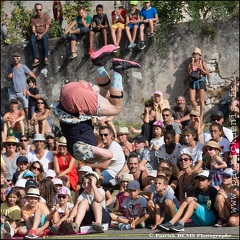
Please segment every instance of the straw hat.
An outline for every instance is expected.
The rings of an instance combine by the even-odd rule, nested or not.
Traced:
[[[195,117],[200,117],[200,112],[193,110],[190,112],[190,115],[197,116]]]
[[[35,188],[29,188],[28,193],[25,195],[28,197],[32,196],[30,197],[35,197],[40,198],[40,194],[39,189]]]
[[[67,146],[67,141],[65,137],[63,136],[62,136],[57,143],[59,144],[57,145]]]
[[[120,2],[122,1],[115,1],[114,3],[114,7],[123,7],[122,3]]]
[[[129,134],[129,131],[127,127],[119,127],[119,129],[117,133],[118,135],[125,134]]]
[[[5,142],[2,142],[2,146],[4,146],[9,143],[14,143],[18,145],[16,146],[20,146],[20,142],[18,140],[15,136],[8,136]]]
[[[217,142],[211,140],[209,141],[203,146],[202,150],[203,152],[207,150],[206,149],[207,147],[211,147],[216,149],[220,151],[221,153],[222,150],[219,146]]]
[[[201,49],[199,48],[195,48],[193,52],[193,54],[199,54],[201,57]]]
[[[123,177],[119,179],[118,182],[119,183],[124,181],[128,182],[134,180],[133,175],[131,174],[125,173],[121,176]]]

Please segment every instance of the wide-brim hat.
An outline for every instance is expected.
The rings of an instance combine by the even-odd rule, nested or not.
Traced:
[[[123,7],[123,3],[122,5],[121,1],[115,1],[114,3],[114,7]]]
[[[35,197],[40,198],[40,194],[39,189],[35,188],[29,188],[29,189],[26,195],[28,197]]]
[[[63,146],[67,146],[67,141],[65,137],[63,136],[62,136],[57,143],[59,145]]]
[[[117,133],[119,135],[124,134],[128,135],[129,133],[129,131],[127,127],[119,127],[119,129]]]
[[[119,183],[124,182],[122,181],[128,182],[134,180],[134,178],[132,174],[125,173],[121,176],[123,177],[119,179],[118,182]]]
[[[8,136],[5,142],[2,142],[2,146],[4,146],[9,143],[14,143],[18,146],[20,146],[20,142],[18,140],[15,136]]]
[[[220,151],[221,153],[222,150],[218,144],[217,142],[211,140],[209,141],[203,146],[202,150],[203,152],[207,150],[206,149],[207,147],[211,147],[216,149]]]
[[[199,48],[195,48],[192,54],[199,54],[201,57],[201,49]]]
[[[193,110],[190,112],[190,115],[197,116],[195,117],[200,117],[200,112]]]

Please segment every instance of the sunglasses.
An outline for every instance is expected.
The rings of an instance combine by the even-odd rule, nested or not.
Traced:
[[[43,142],[44,144],[44,141],[36,140],[35,139],[34,143],[40,143],[38,142],[42,143]]]
[[[42,9],[34,9],[38,12],[39,11],[42,11]]]
[[[162,114],[163,118],[165,116],[167,116],[168,118],[169,114]]]
[[[212,121],[216,121],[217,120],[218,121],[222,119],[223,118],[217,117],[212,117],[211,119]]]
[[[100,137],[104,137],[102,136],[106,137],[109,135],[107,134],[99,134]]]
[[[14,143],[11,143],[7,144],[7,146],[14,146],[18,145]]]
[[[59,200],[61,198],[66,199],[68,197],[65,195],[58,195]]]
[[[42,102],[37,102],[37,104],[45,104]]]
[[[144,106],[146,107],[151,107],[152,105],[151,104],[147,104],[147,105]]]
[[[179,161],[181,162],[185,161],[185,162],[191,159],[189,158],[180,158]]]
[[[206,151],[210,151],[215,150],[214,148],[206,148]]]
[[[41,169],[41,168],[33,166],[32,168],[33,170],[37,170],[40,171]]]
[[[25,139],[21,139],[20,142],[27,142],[29,140]]]

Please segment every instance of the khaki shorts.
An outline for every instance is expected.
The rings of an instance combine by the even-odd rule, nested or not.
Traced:
[[[120,28],[124,29],[125,27],[125,25],[124,24],[119,22],[119,23],[114,24],[110,27],[114,29]]]

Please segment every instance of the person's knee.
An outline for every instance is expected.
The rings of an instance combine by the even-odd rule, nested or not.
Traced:
[[[173,206],[173,204],[172,200],[168,199],[167,198],[164,202],[166,207],[167,206],[169,207]]]
[[[237,218],[234,216],[235,217],[230,217],[228,221],[228,223],[230,227],[234,227],[239,226],[239,218]]]

